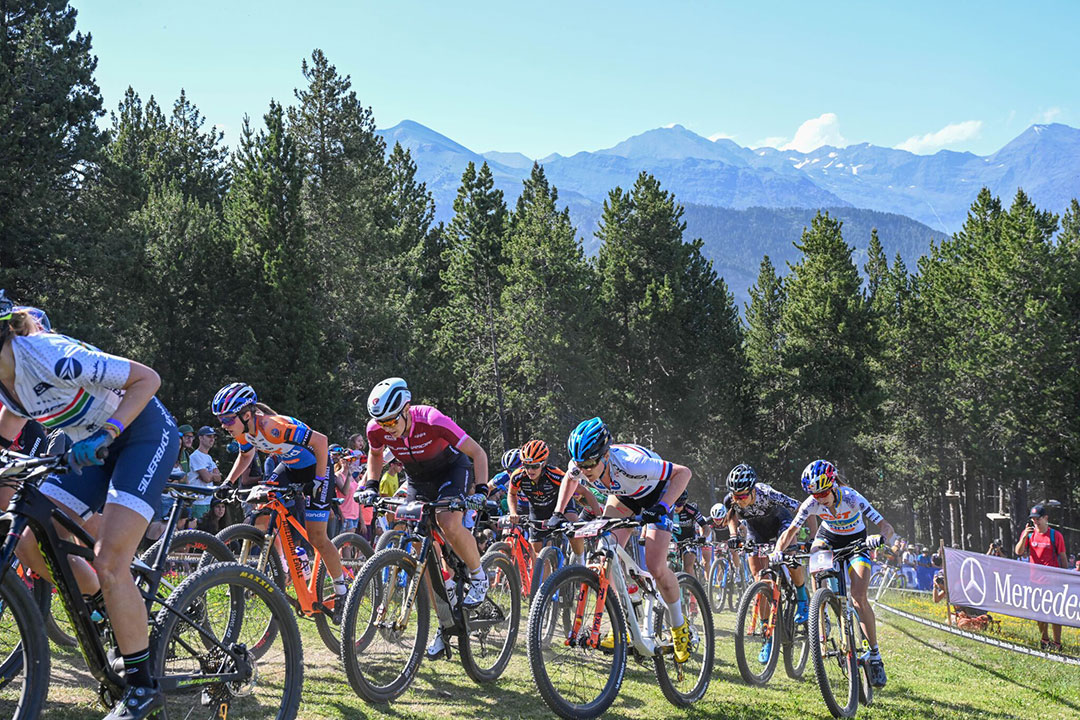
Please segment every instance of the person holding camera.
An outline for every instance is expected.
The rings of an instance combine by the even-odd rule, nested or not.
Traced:
[[[1038,504],[1031,508],[1029,519],[1014,549],[1018,557],[1028,556],[1031,563],[1052,567],[1067,568],[1067,563],[1064,539],[1061,532],[1049,527],[1048,511],[1044,505]],[[1053,641],[1048,636],[1048,623],[1040,621],[1038,623],[1042,637],[1040,647],[1045,650],[1060,651],[1061,625],[1053,622]]]

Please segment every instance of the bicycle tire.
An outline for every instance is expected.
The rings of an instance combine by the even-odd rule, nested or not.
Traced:
[[[537,556],[532,575],[532,587],[528,589],[528,593],[529,597],[533,597],[547,578],[562,566],[560,551],[554,546],[543,547]]]
[[[284,579],[286,574],[276,550],[272,547],[266,564],[260,562],[263,545],[267,540],[267,534],[252,525],[242,524],[234,524],[220,531],[216,536],[234,556],[236,561],[243,565],[253,568],[266,575],[281,589],[287,592],[288,583]],[[274,642],[278,630],[275,623],[270,622],[265,629],[265,635],[258,644],[259,647],[268,646]]]
[[[358,534],[349,532],[336,535],[332,541],[339,552],[345,547],[353,547],[361,561],[354,562],[341,558],[346,582],[349,586],[358,574],[364,563],[374,552],[367,540]],[[314,614],[315,623],[320,636],[327,648],[335,655],[340,655],[340,638],[338,626],[324,613]],[[338,598],[328,599],[335,595],[332,579],[329,578],[325,561],[319,563],[317,575],[316,592],[317,601],[330,608]]]
[[[430,610],[427,591],[422,577],[416,577],[417,561],[412,555],[402,549],[388,548],[374,554],[367,562],[348,593],[341,628],[341,658],[351,687],[365,702],[382,704],[388,703],[405,692],[416,677],[427,640]],[[373,625],[371,616],[366,610],[365,598],[372,607],[388,604],[385,591],[407,590],[411,582],[420,582],[412,606],[415,617],[416,636],[400,673],[388,682],[376,685],[371,672],[364,671],[367,664],[361,660],[370,649],[372,640],[380,633],[390,643],[394,630],[390,628],[378,628]],[[383,571],[393,567],[406,573],[407,581],[403,589],[397,582],[383,582]],[[369,664],[377,669],[380,664],[376,661]],[[364,628],[357,628],[362,620]]]
[[[484,639],[487,635],[482,631],[473,632],[470,628],[470,619],[482,614],[492,601],[491,593],[494,588],[489,589],[489,597],[475,610],[464,610],[466,629],[459,638],[459,650],[461,663],[467,675],[475,682],[482,684],[496,681],[505,671],[515,646],[521,619],[521,595],[520,580],[513,564],[504,553],[488,551],[481,559],[481,564],[491,583],[505,581],[509,597],[509,614],[507,618],[506,635],[492,662],[485,666],[482,661],[487,655]],[[505,608],[498,608],[502,615],[506,617]]]
[[[401,542],[407,534],[404,530],[388,530],[381,534],[374,548],[373,553],[389,548],[401,548]]]
[[[191,702],[202,708],[209,694],[212,701],[206,711],[218,718],[219,702],[234,702],[241,706],[228,712],[239,717],[252,713],[278,720],[295,720],[300,706],[304,672],[303,649],[298,626],[284,592],[264,574],[241,563],[213,563],[197,571],[179,585],[167,601],[175,609],[186,615],[191,607],[199,608],[199,626],[213,634],[222,644],[231,647],[239,645],[249,648],[259,661],[257,666],[252,661],[250,682],[237,687],[219,683],[199,684],[167,693],[163,716],[188,717],[191,712],[169,711],[169,706],[190,707]],[[204,648],[205,653],[189,660],[199,668],[227,663],[227,657],[205,638],[198,644],[178,637],[188,630],[203,638],[189,621],[163,606],[156,615],[151,631],[155,678],[168,678],[166,662],[181,660],[177,652],[194,652],[196,646]],[[276,714],[267,714],[266,702],[252,700],[253,707],[245,709],[245,704],[260,685],[270,690],[270,697],[276,697],[277,691],[269,687],[273,676],[267,658],[270,646],[257,647],[265,638],[260,628],[271,624],[278,628],[273,641],[280,639],[285,678],[281,682],[281,700]],[[211,605],[216,590],[227,595],[227,620],[214,624],[205,608]],[[255,609],[254,598],[262,603],[273,618],[269,621],[256,620],[248,627],[255,626],[254,643],[246,643],[245,624]],[[180,674],[190,674],[192,670],[185,667]]]
[[[694,614],[694,604],[701,621],[702,629],[696,632],[699,644],[704,643],[701,665],[695,684],[687,691],[680,690],[676,685],[668,666],[669,658],[676,678],[684,668],[675,664],[673,653],[658,653],[653,656],[656,675],[662,692],[669,702],[678,707],[688,707],[702,698],[709,687],[715,659],[715,639],[711,609],[705,592],[697,578],[687,573],[677,573],[677,578],[683,600],[683,615],[689,620]],[[654,619],[658,638],[662,628],[669,627],[665,603],[655,609],[659,616]]]
[[[570,587],[585,585],[595,594],[599,588],[599,577],[594,570],[578,565],[569,565],[556,572],[544,582],[530,609],[527,633],[527,654],[534,682],[541,696],[550,709],[560,716],[568,719],[581,718],[585,720],[598,717],[606,711],[618,696],[625,673],[629,648],[626,639],[626,621],[620,604],[612,592],[607,595],[604,612],[609,618],[614,641],[611,670],[604,688],[590,703],[577,704],[567,701],[554,686],[546,667],[544,657],[544,620],[547,605],[554,602],[560,603],[567,602]]]
[[[53,585],[43,578],[35,577],[33,583],[32,596],[42,616],[47,638],[61,647],[78,647],[77,638],[70,634],[57,618],[52,609],[52,605],[59,597],[53,590]],[[59,602],[59,610],[64,614],[66,624],[70,624],[66,619],[66,611]]]
[[[14,571],[8,570],[0,585],[0,621],[5,621],[9,615],[14,622],[19,638],[0,665],[0,715],[11,720],[34,720],[40,715],[47,695],[50,676],[51,656],[42,615],[30,590]],[[21,687],[13,687],[20,677],[24,679]]]
[[[853,717],[858,705],[857,665],[852,645],[853,638],[843,636],[851,634],[845,631],[840,620],[840,603],[833,591],[827,586],[818,589],[810,600],[808,630],[810,638],[810,652],[819,689],[826,706],[834,717]],[[848,691],[845,704],[841,706],[834,693],[828,676],[827,663],[837,662],[842,672],[846,674],[848,682]],[[823,648],[822,644],[834,636],[840,638],[842,643],[848,643],[847,649],[835,644],[831,652],[840,652],[842,659],[834,657],[825,657],[830,648]],[[830,612],[833,619],[829,621],[828,634],[821,626],[821,619]]]
[[[714,613],[719,613],[724,611],[727,600],[728,580],[728,568],[729,562],[727,558],[715,558],[711,564],[709,576],[709,596],[713,606]]]
[[[185,578],[199,569],[215,562],[235,562],[236,558],[223,541],[213,534],[197,529],[187,529],[176,532],[171,540],[167,558],[175,555],[179,555],[182,550],[194,548],[200,554],[193,570]],[[140,561],[151,567],[163,540],[159,539],[139,557]],[[177,582],[174,587],[181,583]]]
[[[863,660],[861,650],[868,650],[870,646],[863,635],[857,612],[853,614],[856,620],[853,630],[855,637],[853,646],[860,649],[857,660],[859,683],[859,703],[866,706],[872,705],[874,697],[874,688],[871,684],[869,662]]]
[[[767,661],[763,666],[757,658],[747,658],[747,649],[744,637],[747,620],[753,607],[757,604],[759,595],[764,595],[770,604],[773,602],[773,581],[761,580],[752,584],[740,598],[736,613],[735,638],[735,652],[736,662],[741,676],[746,683],[753,686],[763,686],[768,683],[775,671],[780,653],[778,631],[779,622],[772,633],[770,654]],[[761,673],[755,672],[751,662],[761,666]],[[784,609],[781,604],[781,614]],[[763,625],[765,619],[760,619]]]
[[[806,622],[795,624],[795,614],[797,610],[797,601],[794,602],[786,602],[783,611],[784,632],[783,655],[785,671],[789,678],[796,680],[801,680],[805,673],[806,664],[809,656],[809,637]]]

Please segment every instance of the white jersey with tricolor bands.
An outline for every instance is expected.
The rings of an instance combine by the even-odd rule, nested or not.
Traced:
[[[673,470],[672,463],[665,461],[653,451],[635,444],[612,444],[609,452],[610,486],[605,486],[602,480],[596,484],[598,488],[607,493],[620,497],[642,498],[671,477]],[[580,482],[586,478],[572,461],[569,472]]]
[[[793,524],[800,527],[812,514],[818,516],[827,530],[837,535],[853,535],[866,529],[865,519],[879,524],[883,519],[880,513],[876,511],[866,498],[849,486],[835,486],[839,497],[835,508],[831,511],[812,496],[802,502]]]

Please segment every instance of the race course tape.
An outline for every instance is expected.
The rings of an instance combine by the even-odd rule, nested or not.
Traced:
[[[1048,653],[983,635],[966,631],[920,617],[904,611],[896,609],[878,601],[875,605],[899,616],[941,631],[960,636],[997,647],[1069,665],[1080,666],[1080,658]]]

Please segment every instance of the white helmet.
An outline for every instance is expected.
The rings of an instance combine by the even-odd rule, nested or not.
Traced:
[[[370,416],[376,420],[387,420],[400,414],[405,405],[411,401],[411,394],[403,378],[394,377],[383,380],[373,388],[368,398],[367,407]]]
[[[727,509],[722,502],[718,502],[711,507],[710,514],[711,518],[715,520],[721,520],[727,513]]]

